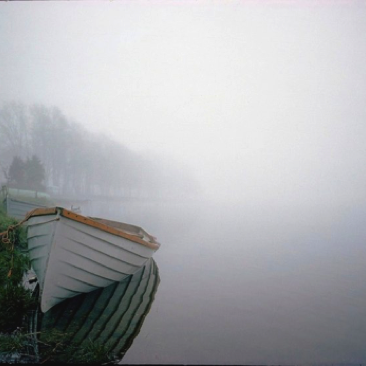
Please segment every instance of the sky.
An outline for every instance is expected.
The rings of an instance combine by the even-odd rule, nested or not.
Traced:
[[[0,102],[17,101],[28,104],[39,103],[60,108],[67,117],[85,126],[93,132],[102,132],[137,152],[170,158],[188,166],[201,183],[205,194],[225,200],[253,200],[354,201],[365,200],[366,174],[366,3],[362,1],[153,1],[0,2]]]

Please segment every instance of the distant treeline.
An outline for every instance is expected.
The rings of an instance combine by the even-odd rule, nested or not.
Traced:
[[[41,164],[44,170],[43,184],[50,193],[57,193],[61,195],[96,196],[140,197],[153,198],[171,198],[197,194],[200,189],[186,167],[165,159],[156,159],[136,153],[120,143],[115,141],[108,137],[91,133],[80,124],[69,120],[58,108],[41,105],[28,106],[20,103],[11,102],[2,105],[0,111],[0,183],[6,184],[9,177],[9,170],[16,157],[28,164]],[[28,188],[32,189],[32,179]]]

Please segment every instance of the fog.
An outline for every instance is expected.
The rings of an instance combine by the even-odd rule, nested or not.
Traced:
[[[28,104],[39,103],[60,108],[66,116],[94,132],[112,137],[130,149],[146,156],[166,157],[189,168],[193,178],[200,181],[202,197],[224,201],[300,203],[310,202],[343,203],[364,200],[366,179],[366,131],[364,102],[366,95],[366,37],[365,6],[364,2],[321,1],[283,2],[235,1],[197,2],[150,1],[126,2],[6,2],[0,4],[0,102],[16,101]]]
[[[365,261],[366,221],[366,2],[313,0],[295,1],[188,1],[0,2],[0,184],[6,182],[6,172],[16,154],[24,159],[35,154],[39,159],[27,160],[28,167],[44,164],[47,186],[63,190],[66,202],[81,206],[82,214],[132,223],[143,227],[163,244],[154,255],[162,282],[142,329],[125,358],[124,363],[191,364],[364,364],[366,359]]]

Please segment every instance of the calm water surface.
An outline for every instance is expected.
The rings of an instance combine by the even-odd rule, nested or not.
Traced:
[[[355,204],[351,205],[245,206],[202,204],[152,204],[126,205],[123,219],[143,226],[159,238],[163,247],[153,256],[158,266],[161,280],[155,299],[140,332],[120,363],[238,364],[366,363],[366,206]]]

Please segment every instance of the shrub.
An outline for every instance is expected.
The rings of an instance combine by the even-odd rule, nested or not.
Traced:
[[[27,247],[25,231],[23,227],[17,227],[9,233],[9,243],[4,242],[0,237],[0,332],[11,332],[22,325],[22,320],[25,313],[29,309],[34,305],[34,301],[31,296],[31,292],[22,286],[22,280],[24,272],[29,268],[29,257],[20,251]],[[0,232],[6,231],[10,225],[17,225],[17,220],[11,218],[6,215],[3,210],[0,210]]]

